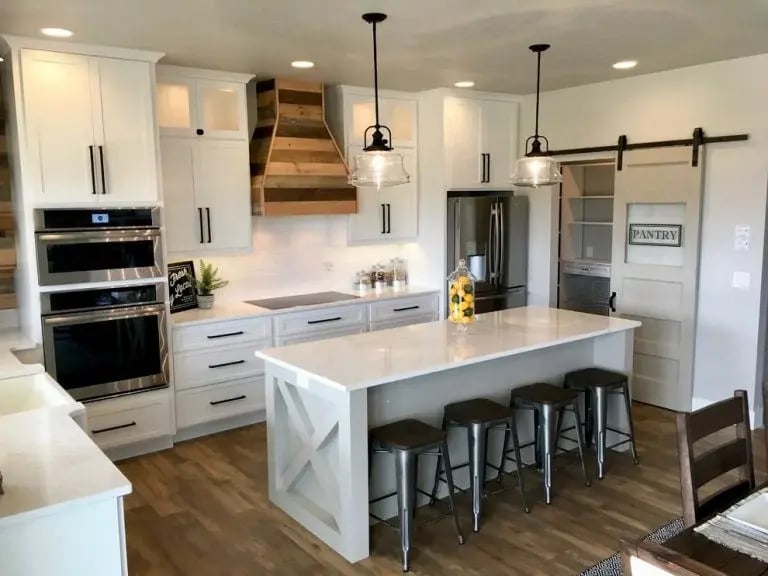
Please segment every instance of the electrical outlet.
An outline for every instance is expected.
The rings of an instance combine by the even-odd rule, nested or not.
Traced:
[[[325,264],[324,265],[326,272],[333,272],[334,266],[333,267],[333,262],[327,261],[323,263]]]

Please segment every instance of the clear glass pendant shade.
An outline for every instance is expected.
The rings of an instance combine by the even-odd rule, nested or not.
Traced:
[[[403,155],[392,150],[386,151],[363,151],[353,156],[350,167],[349,183],[358,187],[374,187],[379,188],[400,185],[410,182],[410,176],[405,169]]]
[[[514,172],[512,176],[512,182],[515,186],[536,188],[537,187],[558,184],[562,182],[562,175],[560,171],[558,162],[547,156],[526,156],[517,160]]]

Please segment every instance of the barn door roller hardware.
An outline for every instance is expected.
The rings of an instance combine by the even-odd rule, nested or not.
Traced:
[[[612,146],[601,146],[556,150],[550,150],[548,155],[557,156],[604,152],[617,152],[617,170],[622,170],[623,164],[623,153],[629,150],[679,146],[692,146],[692,160],[691,165],[694,167],[698,166],[701,146],[712,143],[745,141],[749,139],[749,134],[740,134],[706,137],[703,128],[698,127],[693,130],[692,138],[686,139],[632,143],[628,143],[626,134],[619,136],[617,144]]]

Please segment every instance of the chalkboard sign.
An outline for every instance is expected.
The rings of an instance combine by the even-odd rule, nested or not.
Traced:
[[[194,265],[192,261],[184,261],[168,264],[168,271],[169,288],[170,300],[170,312],[173,313],[198,307]]]

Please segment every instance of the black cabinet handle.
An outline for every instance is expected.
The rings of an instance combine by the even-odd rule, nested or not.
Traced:
[[[318,324],[332,322],[338,321],[342,319],[342,317],[332,317],[334,318],[330,318],[318,320],[307,321],[307,324]]]
[[[246,399],[246,395],[239,395],[239,396],[217,401],[211,401],[208,403],[212,406],[214,406],[222,404],[241,400]]]
[[[198,207],[199,222],[200,238],[200,243],[204,243],[203,227],[203,223],[202,208]]]
[[[96,187],[95,163],[94,156],[94,148],[93,144],[88,146],[89,150],[90,162],[91,172],[92,190],[92,194],[97,194]]]
[[[388,203],[386,204],[387,210],[387,229],[386,233],[391,233],[391,205],[392,204]]]
[[[247,362],[244,360],[236,360],[238,361],[234,361],[217,364],[209,365],[208,366],[209,369],[214,369],[226,367],[243,364]]]
[[[101,429],[96,429],[92,430],[92,434],[96,434],[128,428],[132,427],[137,425],[135,421],[125,424],[115,426]]]
[[[486,167],[485,160],[485,153],[481,153],[481,183],[485,182]]]
[[[102,190],[102,194],[105,195],[107,194],[106,182],[105,173],[105,168],[104,157],[103,146],[98,146],[99,150],[100,158],[101,174]]]
[[[418,305],[413,305],[415,306],[410,306],[406,307],[398,308],[393,309],[393,312],[399,312],[413,310],[419,309],[421,307]]]
[[[609,300],[609,307],[612,312],[616,312],[616,310],[615,303],[617,294],[616,292],[612,292],[610,297]]]
[[[207,222],[208,234],[208,243],[212,243],[211,226],[210,207],[205,207],[206,213]]]
[[[382,228],[381,233],[384,234],[386,233],[386,209],[385,204],[381,203],[382,213]]]
[[[486,183],[490,183],[491,181],[491,154],[487,152],[486,156],[487,160],[486,159],[487,164],[486,177]]]
[[[204,135],[204,130],[199,128],[197,129],[196,130],[196,134],[199,135]]]
[[[234,332],[214,335],[206,335],[207,339],[215,339],[243,335],[245,331],[238,331]]]

